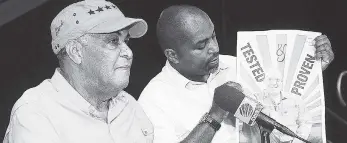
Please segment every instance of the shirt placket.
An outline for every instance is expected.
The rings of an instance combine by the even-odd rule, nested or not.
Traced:
[[[95,119],[99,121],[99,123],[101,123],[103,127],[103,129],[106,129],[109,134],[108,137],[108,139],[104,139],[103,138],[104,142],[107,140],[107,142],[110,141],[108,142],[112,143],[110,142],[115,143],[117,142],[113,136],[111,130],[110,125],[108,120],[109,120],[108,118],[107,121],[105,123],[104,118],[97,114],[98,111],[92,106],[90,106],[88,110],[90,116]],[[108,117],[107,115],[107,119]]]
[[[119,115],[120,117],[121,112],[124,110],[128,103],[128,101],[124,95],[118,95],[116,98],[111,101],[110,100],[109,110],[107,118],[107,126],[109,134],[109,135],[114,143],[116,143],[122,141],[116,138],[115,137],[116,134],[112,132],[112,123],[116,120]]]

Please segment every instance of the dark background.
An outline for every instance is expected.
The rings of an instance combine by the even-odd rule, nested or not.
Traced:
[[[131,40],[130,46],[134,52],[134,57],[130,81],[127,91],[137,98],[149,80],[157,74],[165,63],[165,59],[157,43],[155,33],[155,25],[161,11],[168,6],[175,4],[188,4],[197,6],[206,12],[211,18],[214,23],[220,47],[220,53],[236,56],[236,38],[237,31],[250,30],[291,29],[307,30],[321,32],[329,37],[335,54],[335,60],[323,74],[324,78],[324,85],[326,100],[326,105],[329,109],[345,119],[347,119],[347,109],[339,104],[336,94],[336,83],[339,73],[347,69],[346,44],[346,38],[345,34],[347,30],[346,26],[347,10],[344,0],[339,1],[315,0],[226,0],[126,0],[120,3],[115,0],[111,0],[129,17],[140,17],[146,20],[149,26],[148,32],[143,38]],[[58,12],[68,5],[78,0],[51,0],[36,8],[0,27],[0,64],[1,68],[0,73],[0,106],[0,140],[4,136],[9,120],[11,109],[13,105],[26,89],[36,86],[45,79],[50,78],[58,64],[57,60],[51,49],[50,24],[53,19]],[[339,121],[328,112],[326,114],[327,138],[335,143],[340,142],[345,142],[343,137],[347,132],[347,126]]]

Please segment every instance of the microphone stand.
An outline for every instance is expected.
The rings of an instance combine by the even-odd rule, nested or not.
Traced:
[[[261,143],[270,143],[270,135],[274,128],[275,127],[271,125],[267,125],[263,124],[262,126],[258,124],[260,130],[261,138]]]
[[[262,124],[258,124],[260,130],[261,138],[261,143],[270,143],[270,135],[273,130],[274,130],[275,126],[272,125],[267,123],[268,122],[262,122]],[[288,135],[289,135],[295,138],[299,139],[304,142],[306,143],[310,143],[310,142],[298,136],[294,133],[291,134],[293,135],[287,134]],[[291,132],[288,128],[288,133],[289,131]]]

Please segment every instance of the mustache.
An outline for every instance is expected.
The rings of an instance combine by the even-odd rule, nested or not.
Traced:
[[[209,62],[210,62],[214,60],[219,56],[219,52],[215,53],[210,57],[212,58],[209,58]]]

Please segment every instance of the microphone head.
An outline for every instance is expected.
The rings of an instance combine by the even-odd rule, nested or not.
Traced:
[[[239,84],[234,82],[228,82],[216,88],[215,91],[214,97],[214,101],[219,107],[233,115],[241,121],[251,126],[255,124],[255,120],[256,120],[263,107],[259,102],[251,98],[248,98],[243,92],[243,90]]]
[[[236,111],[242,102],[244,100],[245,96],[242,92],[242,90],[241,86],[237,83],[230,81],[220,86],[215,89],[214,98],[214,102],[221,108],[226,111],[227,111],[232,114],[235,114]]]

